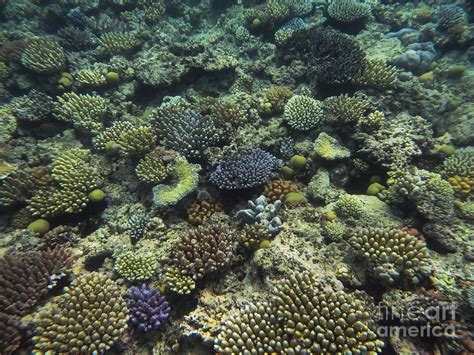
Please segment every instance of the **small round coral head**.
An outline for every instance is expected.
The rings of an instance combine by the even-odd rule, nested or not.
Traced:
[[[47,220],[43,219],[37,219],[29,224],[27,227],[28,230],[34,233],[36,233],[42,235],[49,231],[50,227],[50,223]]]
[[[106,195],[104,191],[100,189],[96,189],[92,191],[91,191],[88,196],[90,201],[94,202],[96,203],[101,202],[105,199]]]

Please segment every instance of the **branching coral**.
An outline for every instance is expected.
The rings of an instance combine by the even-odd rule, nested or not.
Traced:
[[[324,29],[315,27],[305,31],[300,31],[294,34],[289,42],[290,50],[294,54],[296,59],[300,59],[304,61],[307,66],[307,77],[316,86],[320,84],[333,84],[349,82],[365,69],[367,62],[363,52],[355,41],[348,36],[332,29]]]
[[[131,50],[138,45],[138,42],[136,34],[132,32],[106,32],[100,36],[99,41],[99,45],[98,49],[100,53],[108,54],[118,52],[127,52]]]
[[[17,119],[21,121],[38,122],[44,122],[48,118],[52,111],[53,107],[53,103],[52,98],[47,95],[43,93],[33,89],[26,95],[14,98],[11,103],[12,112]]]
[[[21,55],[21,62],[27,68],[39,73],[49,74],[59,72],[65,68],[65,56],[63,50],[59,44],[53,39],[44,37],[46,38],[36,38],[29,40]]]
[[[391,284],[403,277],[409,281],[416,283],[419,279],[418,275],[423,267],[427,266],[429,255],[425,245],[418,239],[414,236],[404,231],[397,229],[378,229],[362,229],[351,233],[349,240],[350,245],[358,252],[370,261],[372,270],[379,278],[388,283]]]
[[[219,132],[213,121],[209,117],[201,115],[191,110],[186,102],[182,98],[177,97],[161,105],[159,109],[152,115],[151,119],[158,136],[164,140],[164,145],[168,148],[175,150],[187,157],[199,157],[203,155],[205,149],[216,144],[220,139]]]
[[[251,224],[260,224],[266,227],[270,234],[277,234],[281,229],[282,220],[278,217],[278,213],[281,207],[281,201],[277,200],[272,203],[268,203],[266,197],[262,195],[254,201],[248,201],[248,209],[239,210],[236,215],[237,216],[242,218],[246,223]]]
[[[368,87],[382,90],[383,89],[389,89],[394,87],[396,82],[398,73],[398,69],[394,66],[386,64],[383,60],[369,60],[366,67],[353,79],[353,83],[358,86],[364,87]]]
[[[114,343],[122,336],[127,328],[128,314],[127,305],[121,295],[120,289],[114,282],[104,275],[96,273],[91,273],[79,277],[73,281],[70,287],[66,288],[66,293],[58,297],[58,301],[51,310],[46,310],[37,314],[34,321],[36,334],[33,338],[34,352],[41,353],[102,353],[111,348]]]
[[[232,156],[220,162],[210,176],[210,181],[221,189],[230,190],[234,190],[251,188],[265,183],[270,177],[275,167],[275,158],[269,153],[258,148],[246,153]]]
[[[28,201],[28,209],[34,216],[51,217],[67,213],[77,213],[83,210],[87,205],[89,201],[88,194],[98,187],[98,182],[97,173],[87,162],[90,156],[90,151],[82,149],[70,149],[62,154],[52,165],[52,177],[54,184],[38,190],[36,194]]]
[[[100,132],[97,136],[93,138],[93,145],[96,150],[103,151],[117,150],[126,155],[140,155],[153,149],[156,139],[150,127],[148,126],[135,126],[131,123],[127,121],[117,121],[110,127]]]
[[[215,341],[214,346],[217,352],[226,354],[237,353],[376,353],[380,351],[383,343],[371,329],[369,325],[370,317],[363,304],[345,292],[323,287],[317,283],[315,276],[304,272],[281,281],[274,289],[270,300],[246,306],[236,318],[227,320]]]
[[[107,83],[105,75],[99,71],[95,70],[83,69],[75,73],[74,77],[78,86],[83,87],[96,87],[104,85]]]
[[[268,182],[265,186],[263,194],[271,203],[277,200],[284,201],[286,195],[292,192],[300,192],[297,184],[291,181],[287,180],[273,180]]]
[[[327,12],[329,17],[339,22],[343,22],[347,23],[365,19],[369,17],[371,13],[371,8],[370,4],[362,1],[356,0],[331,0],[327,8]]]
[[[322,119],[324,115],[323,106],[321,102],[310,97],[299,95],[295,95],[289,99],[284,108],[284,116],[291,128],[304,131],[314,128]]]
[[[364,209],[363,208],[364,205],[360,199],[353,195],[347,194],[342,194],[336,202],[335,206],[334,206],[337,213],[343,216],[347,216],[355,218],[359,218],[363,213]]]
[[[166,165],[163,159],[158,154],[154,154],[153,152],[141,159],[137,166],[135,170],[136,175],[141,181],[155,185],[160,183],[164,181],[170,174],[172,170],[169,165]]]
[[[160,329],[169,317],[171,311],[169,304],[156,288],[148,287],[144,284],[139,288],[133,286],[130,290],[127,301],[129,311],[131,315],[130,322],[143,332],[146,332]]]
[[[57,119],[68,122],[72,122],[75,128],[76,128],[87,133],[95,133],[101,129],[103,125],[102,121],[107,113],[107,101],[99,95],[77,94],[73,92],[69,92],[60,96],[54,105],[53,114]]]
[[[289,99],[293,96],[293,92],[289,87],[283,86],[271,86],[266,92],[266,102],[270,103],[272,111],[279,113],[283,111]]]
[[[0,313],[0,351],[4,354],[8,355],[13,354],[16,349],[20,346],[21,336],[18,324],[19,320],[12,317],[4,313]]]
[[[215,201],[207,199],[194,202],[187,210],[188,215],[188,219],[191,223],[198,224],[202,224],[211,216],[216,212],[222,211],[222,207]]]
[[[173,265],[171,269],[176,270],[169,274],[172,277],[177,274],[186,275],[196,281],[207,275],[221,270],[225,267],[230,265],[234,258],[234,253],[237,246],[237,233],[228,227],[223,225],[214,225],[210,226],[201,226],[191,230],[183,236],[173,253],[172,260]],[[168,283],[173,289],[173,279],[168,279]]]
[[[18,169],[8,175],[2,182],[0,186],[0,208],[14,207],[25,203],[28,198],[32,196],[35,187],[31,180],[31,178],[27,172]]]
[[[324,103],[325,110],[327,111],[328,116],[328,120],[335,121],[339,123],[344,124],[351,122],[358,122],[362,120],[365,116],[368,110],[370,103],[365,98],[356,96],[351,97],[346,94],[343,95],[330,97],[325,100]]]
[[[150,279],[154,275],[156,271],[157,265],[157,261],[155,256],[151,253],[145,252],[137,253],[132,251],[128,251],[119,255],[116,259],[114,267],[117,272],[126,279],[130,281],[142,281]]]
[[[452,30],[455,27],[462,27],[468,25],[468,18],[467,14],[464,9],[459,6],[455,4],[444,5],[440,6],[438,13],[438,24],[440,29],[446,31]]]

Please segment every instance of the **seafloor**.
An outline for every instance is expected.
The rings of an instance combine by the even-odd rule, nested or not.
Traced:
[[[213,354],[473,354],[474,260],[474,8],[472,0],[379,1],[365,0],[0,0],[0,354]]]

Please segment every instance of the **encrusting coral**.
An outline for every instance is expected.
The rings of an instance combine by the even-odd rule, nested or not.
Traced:
[[[66,290],[64,295],[59,296],[52,309],[42,311],[36,315],[34,320],[35,328],[35,336],[33,336],[34,353],[102,353],[111,348],[115,342],[119,340],[126,330],[129,316],[126,303],[121,294],[120,289],[115,283],[104,275],[96,273],[91,273],[76,278]]]
[[[370,316],[363,305],[345,292],[323,287],[317,283],[315,276],[308,273],[293,274],[290,278],[282,280],[274,289],[270,300],[248,305],[234,318],[226,321],[222,330],[215,341],[214,348],[221,353],[350,353],[363,353],[374,354],[380,351],[383,343],[369,326]]]

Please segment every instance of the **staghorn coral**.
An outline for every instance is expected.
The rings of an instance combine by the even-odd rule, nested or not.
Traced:
[[[328,115],[328,120],[337,122],[343,125],[347,123],[354,122],[358,122],[363,120],[369,108],[370,104],[364,97],[360,97],[356,96],[351,97],[346,94],[342,94],[344,95],[329,97],[324,102],[324,106],[326,111]]]
[[[270,103],[272,111],[278,113],[283,112],[284,108],[288,101],[293,95],[292,91],[289,87],[283,86],[272,86],[265,92],[266,98],[266,102]]]
[[[36,335],[32,338],[34,346],[33,352],[38,353],[102,353],[111,348],[114,343],[123,335],[127,327],[128,315],[127,306],[121,295],[120,288],[111,280],[104,275],[96,273],[89,273],[75,279],[66,290],[65,294],[61,295],[52,309],[39,312],[34,320]]]
[[[11,102],[11,106],[12,112],[16,118],[20,121],[37,122],[43,122],[47,120],[51,113],[53,108],[53,103],[52,98],[45,94],[34,89],[26,95],[15,97]]]
[[[86,207],[89,201],[88,194],[98,187],[98,182],[97,173],[87,162],[91,154],[89,150],[75,148],[64,152],[52,165],[52,177],[54,184],[39,189],[32,198],[27,201],[29,211],[33,216],[48,217],[52,217],[67,213],[79,213]]]
[[[280,209],[282,204],[280,200],[277,200],[272,203],[268,203],[266,197],[262,195],[253,201],[249,200],[247,204],[248,209],[239,210],[235,216],[242,218],[246,223],[251,224],[260,224],[266,227],[270,234],[274,235],[280,232],[282,223],[278,215]]]
[[[214,184],[221,189],[229,190],[248,189],[265,183],[270,177],[275,167],[275,159],[270,153],[266,152],[259,148],[256,148],[247,153],[231,156],[218,163],[216,167],[210,176],[209,180]]]
[[[180,275],[189,275],[196,281],[207,275],[220,271],[231,264],[234,258],[234,253],[237,246],[237,233],[228,227],[223,225],[218,224],[209,226],[200,226],[194,229],[189,230],[186,234],[183,235],[172,254],[172,266],[181,270]]]
[[[206,148],[213,146],[220,140],[219,132],[212,119],[195,112],[190,109],[187,103],[181,97],[175,97],[160,106],[151,116],[151,121],[158,136],[162,139],[165,146],[176,151],[189,158],[202,156]]]
[[[21,63],[27,68],[42,74],[50,74],[62,71],[65,67],[65,56],[62,48],[54,39],[45,37],[43,38],[40,37],[29,40],[21,55]]]
[[[30,313],[37,304],[48,292],[50,288],[54,286],[55,277],[57,278],[71,266],[73,259],[71,252],[60,248],[38,252],[30,252],[22,254],[8,254],[0,259],[0,313],[4,313],[12,316],[24,316]]]
[[[417,283],[419,279],[418,275],[421,268],[427,266],[429,255],[425,245],[416,237],[404,231],[397,229],[384,229],[373,228],[369,229],[361,229],[350,233],[349,242],[353,249],[370,261],[372,270],[379,278],[388,283],[392,284],[400,278],[405,278],[411,282]]]
[[[69,92],[64,94],[58,98],[54,105],[53,111],[53,115],[59,120],[68,122],[72,122],[73,126],[79,130],[88,133],[95,133],[101,129],[103,125],[102,119],[103,120],[107,112],[107,101],[99,95],[81,94],[77,94],[73,92]]]
[[[398,69],[394,66],[386,64],[383,60],[373,59],[375,60],[369,60],[365,68],[361,71],[359,75],[355,76],[352,81],[356,86],[373,88],[383,90],[390,89],[394,87],[396,82],[398,73]]]
[[[284,109],[284,115],[285,119],[292,128],[304,131],[314,128],[323,118],[324,113],[323,106],[321,102],[310,97],[299,95],[295,95],[289,99]]]
[[[143,281],[151,278],[155,274],[157,266],[157,262],[156,258],[153,254],[146,252],[137,253],[132,251],[128,251],[117,256],[114,266],[115,270],[123,277],[130,281]]]
[[[362,353],[375,354],[381,350],[383,343],[371,329],[369,325],[370,316],[362,303],[343,291],[326,288],[317,283],[315,276],[306,272],[292,275],[287,279],[282,280],[274,289],[270,300],[248,305],[233,319],[227,319],[221,331],[215,340],[214,347],[217,352],[226,354],[237,353]]]
[[[136,34],[132,32],[106,32],[101,35],[98,40],[99,44],[98,50],[100,53],[109,54],[119,52],[128,52],[132,50],[139,44]]]
[[[267,182],[264,188],[263,194],[270,202],[274,202],[277,200],[284,201],[286,195],[292,192],[300,192],[297,184],[289,180],[283,180],[279,179],[277,180],[272,180]]]
[[[294,54],[294,58],[302,60],[305,64],[307,68],[306,75],[308,80],[312,82],[314,86],[345,83],[349,82],[360,74],[365,68],[367,64],[364,53],[355,41],[348,36],[330,28],[321,28],[316,27],[303,31],[299,31],[294,34],[289,42],[290,52]]]
[[[183,156],[178,156],[173,160],[171,177],[173,181],[169,184],[160,184],[153,187],[153,209],[163,209],[176,204],[186,196],[196,189],[199,179],[198,173],[201,169],[200,165],[196,164],[190,164]]]
[[[24,204],[28,198],[32,196],[35,187],[31,180],[31,178],[28,173],[23,170],[17,169],[9,174],[2,182],[0,186],[0,209],[4,209],[9,207],[13,207]]]
[[[208,199],[204,199],[199,201],[194,202],[187,210],[188,218],[189,222],[196,224],[202,224],[210,217],[216,212],[222,211],[222,207],[215,201]]]
[[[368,18],[371,14],[371,8],[370,4],[362,1],[356,0],[332,0],[327,7],[327,12],[330,18],[340,22],[346,23],[358,21]]]
[[[170,316],[170,308],[169,304],[156,288],[148,287],[144,284],[139,288],[134,286],[131,288],[127,298],[127,305],[131,315],[130,322],[136,326],[141,332],[147,332],[160,329]]]

